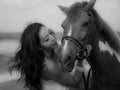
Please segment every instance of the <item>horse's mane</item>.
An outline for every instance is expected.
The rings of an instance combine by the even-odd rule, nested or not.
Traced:
[[[101,18],[94,8],[91,10],[91,11],[94,16],[95,22],[97,27],[96,28],[103,37],[114,50],[120,53],[120,40],[116,33],[112,30],[108,24]],[[74,21],[80,17],[78,16],[81,11],[81,10],[85,10],[85,6],[87,5],[87,2],[76,2],[76,3],[69,7],[69,8],[66,13],[67,13],[67,16],[73,21]]]
[[[111,47],[112,48],[119,53],[120,53],[120,40],[118,35],[116,35],[118,34],[114,32],[110,27],[100,16],[95,9],[92,9],[92,13],[94,14],[95,22],[97,27],[96,28],[100,34],[100,35],[104,36],[103,37],[108,43]]]

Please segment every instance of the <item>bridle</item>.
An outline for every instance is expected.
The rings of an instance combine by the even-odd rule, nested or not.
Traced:
[[[93,15],[91,11],[88,12],[87,10],[83,9],[86,13],[87,12],[89,16],[91,16],[89,21],[88,24],[88,32],[84,39],[79,42],[80,41],[75,38],[71,36],[65,36],[62,38],[62,42],[63,44],[64,40],[68,40],[75,44],[78,48],[76,56],[76,59],[80,60],[87,59],[87,58],[89,55],[88,51],[89,53],[89,51],[87,47],[87,44],[90,44],[91,41],[89,37],[90,37],[91,31],[90,33],[91,25],[94,29],[95,26],[93,22],[94,18],[93,20]],[[92,24],[93,24],[93,25],[92,26]]]
[[[78,48],[77,52],[76,59],[81,60],[86,59],[88,56],[88,50],[86,46],[86,45],[83,44],[82,41],[80,42],[76,39],[74,37],[68,36],[66,36],[62,38],[62,43],[64,40],[68,40],[74,43]]]
[[[63,44],[64,40],[68,40],[75,44],[78,48],[77,50],[76,59],[80,60],[87,59],[87,58],[89,55],[89,51],[87,47],[87,44],[91,43],[90,42],[89,38],[90,40],[89,35],[90,37],[90,21],[89,19],[88,32],[84,39],[79,42],[77,39],[71,36],[65,36],[62,38],[62,42]]]

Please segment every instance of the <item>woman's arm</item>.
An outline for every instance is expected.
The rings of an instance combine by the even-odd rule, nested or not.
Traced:
[[[78,63],[78,67],[77,65],[75,72],[73,76],[68,73],[63,73],[56,63],[52,61],[49,61],[47,65],[46,73],[47,79],[52,80],[61,84],[67,86],[75,88],[79,87],[79,83],[81,82],[83,73],[83,66],[82,65],[83,61],[79,61]]]

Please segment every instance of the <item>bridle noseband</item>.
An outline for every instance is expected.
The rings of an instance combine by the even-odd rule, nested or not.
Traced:
[[[81,60],[82,60],[88,57],[88,50],[85,44],[82,43],[82,41],[80,42],[73,37],[69,36],[66,36],[62,38],[62,42],[65,40],[69,40],[75,44],[78,48],[77,52],[76,59]]]

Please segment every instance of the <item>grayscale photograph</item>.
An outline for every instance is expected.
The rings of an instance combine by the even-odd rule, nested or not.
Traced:
[[[0,0],[0,90],[120,90],[120,9],[120,0]]]

